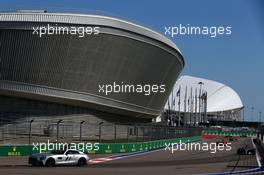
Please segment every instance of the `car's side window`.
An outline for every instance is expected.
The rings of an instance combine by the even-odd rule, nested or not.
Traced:
[[[77,151],[70,150],[66,152],[66,155],[71,154],[79,154],[79,152]]]
[[[72,154],[79,154],[79,152],[77,151],[72,151],[71,155]]]
[[[71,151],[67,151],[66,154],[66,155],[71,154],[72,154]]]

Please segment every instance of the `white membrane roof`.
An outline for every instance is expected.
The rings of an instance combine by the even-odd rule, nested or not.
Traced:
[[[207,112],[216,112],[227,111],[242,108],[243,106],[242,102],[238,94],[230,87],[221,83],[214,81],[202,78],[195,77],[189,76],[181,76],[176,83],[174,87],[173,92],[175,99],[175,101],[170,94],[170,106],[178,112],[179,106],[178,107],[179,98],[176,93],[180,90],[180,111],[183,112],[195,111],[195,93],[199,98],[200,85],[197,83],[201,82],[203,83],[202,87],[202,91],[207,93]],[[198,105],[199,100],[197,97],[197,112],[198,110]],[[168,109],[168,104],[167,102],[165,108]],[[186,104],[183,103],[186,98]],[[192,92],[192,98],[190,97]],[[187,104],[189,100],[189,105]],[[187,87],[187,94],[186,92]],[[197,93],[194,92],[197,91]]]

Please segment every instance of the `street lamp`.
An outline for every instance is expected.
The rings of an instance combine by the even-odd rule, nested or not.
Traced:
[[[100,122],[99,125],[99,142],[101,142],[101,127],[104,122]]]
[[[32,124],[34,121],[34,119],[33,119],[29,121],[29,147],[30,151],[29,149],[30,155],[31,155],[32,148],[30,147],[31,141],[31,132]]]
[[[57,123],[57,134],[56,139],[57,137],[57,143],[59,140],[59,124],[64,120],[58,120]]]
[[[114,139],[116,143],[117,136],[117,132],[116,123],[114,123]]]
[[[29,146],[31,143],[31,134],[32,124],[34,121],[34,119],[33,119],[29,121]]]
[[[254,108],[253,105],[251,108],[252,112],[251,117],[251,121],[253,122]]]
[[[203,82],[199,82],[198,85],[200,85],[199,96],[199,119],[202,123],[201,107],[201,96],[202,90],[202,86],[204,83]]]
[[[82,142],[82,124],[86,121],[81,121],[80,124],[80,142]]]
[[[259,112],[259,127],[261,127],[261,116],[262,112],[260,110]]]
[[[243,116],[243,123],[245,120],[245,114],[246,106],[244,106],[242,110],[243,114],[242,118]]]

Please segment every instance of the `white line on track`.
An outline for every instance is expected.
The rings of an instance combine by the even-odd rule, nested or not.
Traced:
[[[255,153],[257,161],[259,167],[261,167],[262,166],[260,160],[260,156],[255,144],[254,145],[253,138],[251,138],[252,144],[255,150],[256,150],[256,155]]]

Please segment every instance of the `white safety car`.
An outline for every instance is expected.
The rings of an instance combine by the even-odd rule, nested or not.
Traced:
[[[77,150],[73,150],[70,149],[66,150],[54,150],[48,153],[42,153],[32,154],[29,158],[28,163],[34,166],[43,165],[41,166],[46,166],[65,165],[75,165],[82,166],[86,165],[89,159],[89,156],[86,154]]]

